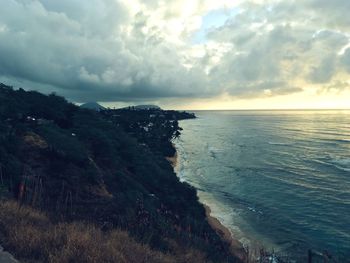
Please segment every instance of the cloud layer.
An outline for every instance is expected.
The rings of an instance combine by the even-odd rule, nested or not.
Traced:
[[[170,98],[203,98],[226,94],[239,97],[271,96],[294,93],[310,88],[316,88],[321,92],[342,91],[350,87],[350,16],[346,13],[350,8],[349,0],[307,0],[299,1],[257,0],[253,1],[198,0],[190,1],[132,0],[128,1],[106,0],[0,0],[0,79],[15,82],[47,92],[56,91],[76,101],[96,100],[101,101],[128,101]],[[204,17],[214,11],[224,9],[232,11],[226,22],[208,30],[206,38],[200,44],[193,41],[194,35],[203,28]]]

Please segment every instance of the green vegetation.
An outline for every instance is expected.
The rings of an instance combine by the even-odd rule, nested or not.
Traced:
[[[165,156],[172,156],[175,154],[175,150],[171,143],[171,140],[179,136],[181,129],[178,124],[178,120],[195,118],[195,115],[191,113],[168,110],[162,110],[159,108],[151,108],[147,110],[141,110],[136,107],[131,107],[127,108],[114,110],[109,109],[101,111],[101,114],[110,122],[121,128],[129,134],[134,137],[143,145],[147,145],[154,154],[160,153]]]
[[[127,231],[131,238],[155,253],[171,257],[193,251],[201,255],[196,262],[204,262],[208,260],[215,262],[237,262],[236,258],[230,253],[228,245],[222,241],[206,221],[204,208],[198,201],[195,189],[189,185],[179,181],[171,166],[164,156],[170,156],[175,152],[170,140],[179,135],[178,119],[192,117],[188,114],[154,109],[149,111],[128,109],[120,110],[107,110],[99,112],[80,108],[53,94],[46,96],[36,92],[27,92],[22,89],[16,90],[0,84],[0,174],[1,194],[3,198],[15,197],[21,205],[29,205],[44,212],[50,219],[50,228],[62,224],[71,224],[80,233],[84,232],[78,222],[84,222],[87,230],[93,225],[94,235],[106,235],[111,237],[113,231]],[[41,255],[13,249],[17,241],[5,241],[10,239],[10,230],[6,230],[7,221],[0,220],[3,241],[21,258],[30,256],[44,261],[52,251]],[[64,249],[67,244],[58,242],[52,249]],[[34,231],[51,232],[43,227]],[[101,243],[108,242],[109,238],[105,236]],[[86,260],[77,256],[83,262],[97,262]],[[72,229],[67,225],[62,232]],[[89,244],[83,248],[89,250]]]

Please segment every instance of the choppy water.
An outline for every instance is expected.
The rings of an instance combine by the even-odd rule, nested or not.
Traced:
[[[181,121],[180,126],[184,129],[180,138],[176,143],[179,154],[179,162],[178,173],[181,179],[188,182],[197,188],[201,200],[211,206],[213,213],[223,223],[244,243],[253,246],[263,245],[266,247],[289,252],[294,255],[304,254],[306,249],[310,248],[320,251],[327,250],[334,254],[350,257],[350,111],[205,111],[196,113],[198,119]]]

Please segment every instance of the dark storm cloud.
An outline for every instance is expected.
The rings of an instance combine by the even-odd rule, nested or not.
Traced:
[[[294,93],[302,90],[299,83],[327,86],[345,82],[339,77],[340,73],[350,74],[349,28],[350,22],[347,13],[350,1],[340,0],[330,1],[316,0],[294,1],[260,0],[242,1],[236,7],[238,11],[221,27],[210,29],[207,41],[201,44],[194,44],[189,41],[191,29],[185,27],[178,33],[176,26],[181,26],[192,17],[180,18],[183,12],[177,7],[187,1],[177,0],[165,5],[156,0],[139,1],[95,0],[39,0],[0,0],[0,80],[21,84],[26,87],[46,92],[55,91],[76,101],[96,100],[103,101],[130,101],[146,99],[211,97],[225,93],[234,96],[251,97],[265,95],[269,96]],[[198,8],[202,8],[208,0],[197,0]]]
[[[58,1],[20,1],[10,0],[3,1],[0,13],[0,75],[4,77],[15,78],[32,83],[39,83],[55,87],[58,92],[69,97],[89,99],[112,100],[135,98],[145,98],[193,96],[200,82],[201,73],[194,70],[187,71],[180,63],[176,48],[155,35],[145,38],[137,24],[142,27],[139,20],[135,20],[132,34],[128,36],[122,32],[122,27],[134,22],[129,20],[125,7],[113,0],[93,1],[72,0]]]

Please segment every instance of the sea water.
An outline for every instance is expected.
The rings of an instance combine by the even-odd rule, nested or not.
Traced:
[[[350,258],[350,111],[200,111],[196,113],[197,119],[181,121],[180,125],[183,129],[181,137],[175,142],[179,156],[179,165],[177,169],[180,178],[197,188],[200,200],[210,206],[213,215],[219,219],[244,245],[256,248],[262,246],[296,256],[305,255],[307,250],[311,249],[322,252],[326,250],[334,255]]]

